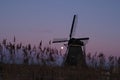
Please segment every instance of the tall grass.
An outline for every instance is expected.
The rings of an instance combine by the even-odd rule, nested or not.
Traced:
[[[96,53],[92,55],[93,54],[89,53],[86,55],[86,59],[87,67],[73,66],[62,66],[63,59],[64,61],[64,56],[61,55],[57,49],[50,47],[51,43],[49,41],[49,45],[47,47],[43,47],[42,41],[41,40],[38,46],[31,46],[31,44],[24,45],[21,43],[16,43],[16,39],[15,36],[13,42],[8,42],[7,39],[3,39],[2,43],[1,41],[0,44],[0,80],[2,76],[2,79],[5,80],[14,80],[12,79],[19,80],[120,80],[120,57],[111,56],[107,57],[102,53]],[[61,59],[62,60],[58,60],[58,57],[61,57]],[[17,61],[21,60],[20,61],[20,62]],[[57,62],[56,62],[57,60],[59,61]]]
[[[0,61],[1,63],[5,63],[16,64],[16,61],[20,58],[21,58],[22,64],[33,64],[48,65],[55,65],[55,60],[56,62],[57,57],[62,56],[61,53],[57,53],[59,52],[57,49],[50,47],[51,43],[49,41],[49,45],[47,47],[43,47],[42,41],[40,41],[40,45],[39,43],[38,47],[34,46],[31,46],[31,44],[24,45],[21,43],[16,43],[16,40],[15,37],[13,42],[7,42],[7,39],[3,39],[3,40],[0,44]]]

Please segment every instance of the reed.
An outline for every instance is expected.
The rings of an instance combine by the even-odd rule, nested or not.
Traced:
[[[86,56],[87,67],[73,66],[67,66],[57,65],[56,62],[58,56],[62,56],[63,58],[61,59],[64,59],[64,56],[61,55],[57,49],[50,47],[51,43],[49,41],[49,45],[47,47],[43,47],[42,41],[40,41],[40,43],[37,48],[36,46],[32,47],[31,44],[24,45],[21,43],[16,43],[16,39],[15,36],[13,42],[8,42],[7,39],[3,39],[2,43],[1,41],[0,44],[0,79],[7,80],[120,80],[120,57],[116,57],[112,56],[107,57],[102,53],[96,53],[93,55],[90,54],[92,53],[88,53]],[[17,64],[17,60],[19,60],[22,62],[18,63]]]

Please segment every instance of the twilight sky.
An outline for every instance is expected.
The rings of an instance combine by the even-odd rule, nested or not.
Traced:
[[[21,41],[24,43],[30,43],[35,44],[39,43],[40,40],[44,40],[45,43],[54,38],[68,38],[69,35],[72,22],[73,15],[76,14],[78,15],[78,22],[76,28],[76,33],[75,37],[90,37],[90,39],[87,45],[87,52],[91,52],[93,53],[98,52],[102,52],[107,55],[111,55],[120,56],[120,6],[120,0],[0,0],[0,41],[4,38],[6,38],[10,41],[12,41],[14,35],[15,35],[19,43]],[[60,46],[63,44],[54,44],[54,46]]]

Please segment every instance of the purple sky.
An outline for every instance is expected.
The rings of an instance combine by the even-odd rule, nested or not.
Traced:
[[[13,39],[14,34],[18,40],[18,41],[22,41],[23,43],[27,43],[29,42],[33,44],[37,44],[41,40],[45,40],[44,42],[51,40],[54,38],[68,38],[72,21],[73,15],[76,14],[78,15],[78,23],[76,29],[76,33],[75,37],[90,37],[90,39],[87,45],[87,52],[90,52],[95,53],[96,51],[101,52],[102,52],[107,55],[118,55],[120,56],[120,9],[120,0],[1,0],[0,3],[0,40],[6,37],[9,41]],[[60,45],[56,44],[54,45],[58,46]]]

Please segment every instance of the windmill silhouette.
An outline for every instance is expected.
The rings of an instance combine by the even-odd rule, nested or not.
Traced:
[[[85,66],[86,65],[85,56],[85,47],[86,43],[89,39],[89,37],[83,38],[73,38],[73,36],[75,32],[76,24],[76,17],[78,16],[74,15],[71,28],[69,38],[69,40],[65,38],[63,39],[54,39],[53,42],[54,43],[68,42],[67,51],[66,52],[67,54],[64,61],[64,65],[76,65]]]

